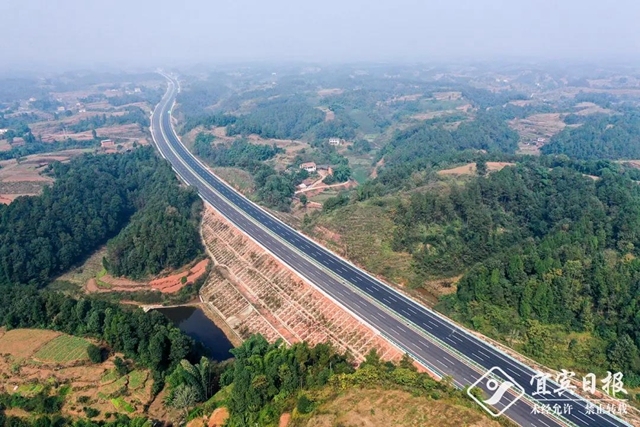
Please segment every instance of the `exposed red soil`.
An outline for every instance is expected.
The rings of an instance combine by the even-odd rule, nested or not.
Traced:
[[[209,263],[209,259],[204,259],[189,269],[188,271],[174,274],[169,276],[153,280],[148,284],[155,290],[159,290],[164,293],[173,293],[178,291],[183,287],[189,284],[192,284],[204,274]],[[182,284],[182,278],[186,276],[187,278],[186,282]]]
[[[282,414],[279,420],[279,427],[287,427],[291,418],[291,413],[290,413],[287,412]]]
[[[223,407],[219,407],[221,408],[216,408],[210,417],[208,421],[207,427],[223,427],[229,417],[229,413],[227,409]]]
[[[94,278],[89,279],[85,285],[85,289],[88,293],[101,292],[110,292],[114,291],[131,292],[145,290],[157,290],[164,293],[174,293],[186,286],[193,283],[205,273],[210,259],[205,259],[190,267],[182,270],[171,275],[155,279],[148,282],[140,281],[136,281],[122,277],[114,277],[108,274],[102,276],[99,280],[109,286],[99,286],[98,281]],[[186,283],[182,283],[182,277],[187,277]]]

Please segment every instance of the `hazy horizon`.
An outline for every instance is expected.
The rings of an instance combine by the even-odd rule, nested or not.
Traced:
[[[96,68],[115,69],[126,67],[185,66],[249,61],[344,62],[419,62],[521,60],[552,60],[589,62],[612,61],[622,63],[639,62],[640,35],[635,28],[635,17],[640,16],[640,4],[627,0],[620,1],[615,8],[601,2],[569,0],[561,3],[548,0],[513,2],[502,0],[462,0],[422,2],[411,0],[375,3],[358,0],[346,3],[332,0],[314,4],[277,0],[268,3],[247,0],[215,5],[204,1],[186,1],[181,3],[116,0],[98,3],[75,0],[52,2],[41,0],[5,0],[0,6],[4,29],[9,36],[0,40],[1,70],[12,70]]]

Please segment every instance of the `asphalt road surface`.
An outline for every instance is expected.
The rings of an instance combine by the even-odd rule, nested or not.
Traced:
[[[152,115],[152,135],[157,148],[186,183],[197,188],[201,197],[262,247],[266,249],[334,301],[385,337],[426,367],[442,376],[450,376],[458,387],[470,386],[492,367],[499,367],[510,379],[499,372],[494,378],[500,383],[512,380],[524,389],[525,397],[517,400],[513,386],[493,407],[496,413],[515,401],[503,414],[522,426],[548,427],[565,425],[588,426],[630,426],[609,414],[598,414],[587,410],[587,402],[569,391],[561,395],[553,392],[558,385],[549,381],[546,395],[533,398],[537,383],[531,379],[538,373],[470,334],[441,315],[410,299],[286,225],[244,197],[214,175],[185,148],[175,133],[171,121],[171,110],[179,89],[178,81],[166,75],[169,81],[168,90]],[[562,409],[560,417],[536,412],[534,402],[552,407],[557,404]],[[495,393],[497,384],[483,380],[478,386],[484,390],[486,401]]]

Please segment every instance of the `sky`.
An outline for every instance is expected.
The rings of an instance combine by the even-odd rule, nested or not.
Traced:
[[[510,59],[594,60],[634,61],[640,58],[640,33],[637,29],[640,5],[636,0],[456,0],[324,0],[320,1],[290,0],[173,0],[0,0],[3,35],[0,39],[0,67],[5,69],[34,67],[95,68],[147,67],[258,61],[350,62],[369,61],[410,61],[414,62]]]

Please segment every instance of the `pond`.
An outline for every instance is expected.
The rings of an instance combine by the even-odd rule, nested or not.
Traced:
[[[207,317],[201,308],[188,306],[183,306],[179,307],[163,308],[156,309],[168,318],[181,330],[188,335],[208,348],[210,357],[215,360],[220,361],[228,359],[233,356],[228,352],[233,346],[221,329],[216,326],[214,322]]]

